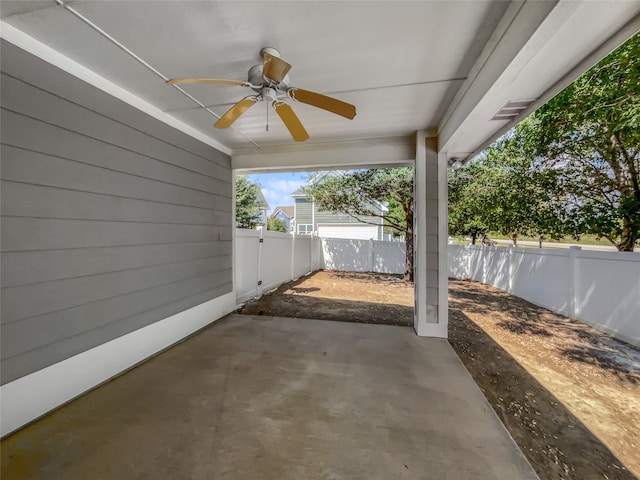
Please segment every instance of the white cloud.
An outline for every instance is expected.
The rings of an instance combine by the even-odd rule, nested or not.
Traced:
[[[270,208],[270,213],[276,206],[289,206],[295,204],[291,194],[306,183],[306,174],[294,173],[286,174],[271,174],[251,175],[251,181],[259,182],[263,194],[268,203]]]

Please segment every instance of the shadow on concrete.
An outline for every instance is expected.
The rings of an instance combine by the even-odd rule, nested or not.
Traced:
[[[624,468],[615,455],[575,416],[548,390],[526,371],[513,357],[472,321],[459,308],[451,308],[449,315],[449,341],[471,375],[516,442],[541,478],[600,479],[636,479],[634,475]],[[472,307],[468,301],[464,308]],[[483,309],[483,305],[477,305],[476,309]]]

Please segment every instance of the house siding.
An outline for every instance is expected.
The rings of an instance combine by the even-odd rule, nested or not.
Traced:
[[[316,207],[315,203],[311,202],[305,198],[295,198],[295,211],[296,225],[309,224],[314,224],[313,230],[316,231],[319,224],[356,224],[362,222],[347,214],[319,211]],[[382,219],[374,216],[364,216],[360,218],[365,222],[379,225],[377,239],[381,241],[383,232]]]
[[[315,224],[325,224],[329,223],[332,224],[341,223],[339,224],[348,223],[363,223],[346,214],[316,211],[315,216]],[[381,219],[376,217],[370,216],[362,216],[362,220],[376,224],[380,224]]]
[[[168,126],[4,41],[2,45],[1,138],[2,319],[1,332],[2,385],[11,381],[232,291],[232,178],[229,156]]]
[[[295,198],[295,215],[296,225],[307,224],[312,224],[313,220],[312,211],[312,203],[304,198]]]
[[[290,219],[284,212],[280,211],[273,217],[284,221],[287,232],[290,231],[290,224],[291,220]]]

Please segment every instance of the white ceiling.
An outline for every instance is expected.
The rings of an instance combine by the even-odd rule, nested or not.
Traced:
[[[266,132],[266,103],[257,104],[227,130],[213,129],[216,118],[173,87],[166,86],[162,78],[202,76],[245,80],[248,68],[260,62],[259,49],[268,45],[279,49],[283,59],[292,64],[291,85],[331,95],[357,106],[357,117],[352,121],[300,103],[292,105],[311,136],[304,147],[346,141],[407,137],[422,129],[444,133],[442,147],[458,155],[467,156],[513,122],[489,120],[507,100],[540,99],[584,63],[593,62],[637,30],[640,1],[535,2],[475,1],[314,2],[118,1],[65,1],[66,9],[51,1],[1,1],[2,20],[205,134],[237,154],[267,152],[289,147],[294,142],[272,110]],[[251,91],[240,87],[212,85],[187,85],[182,88],[218,116]],[[154,69],[155,73],[72,13],[77,12]]]

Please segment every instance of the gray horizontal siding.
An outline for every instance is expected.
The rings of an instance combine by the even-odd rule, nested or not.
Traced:
[[[118,172],[214,194],[228,198],[232,194],[229,185],[219,179],[215,178],[215,174],[223,176],[227,173],[225,169],[198,157],[189,156],[181,167],[165,162],[104,142],[100,142],[93,138],[80,135],[5,109],[3,113],[3,120],[8,124],[3,130],[3,144],[27,150],[31,152],[45,152],[47,156],[53,156],[69,161],[66,163],[76,162],[102,168],[111,172]],[[29,134],[35,129],[40,133],[36,138]],[[96,149],[96,141],[101,148]]]
[[[228,292],[228,284],[206,290],[181,299],[171,299],[165,304],[161,304],[154,309],[113,320],[114,314],[107,314],[111,321],[105,326],[89,330],[85,329],[82,333],[50,343],[46,346],[26,351],[19,355],[13,356],[2,360],[3,377],[7,377],[5,381],[9,381],[12,372],[33,372],[42,368],[42,357],[64,359],[85,351],[87,345],[99,345],[103,343],[105,338],[116,338],[153,323],[158,319],[165,318],[224,294]],[[175,288],[168,288],[168,293],[175,291]],[[23,376],[17,373],[16,378]]]
[[[3,293],[5,297],[2,303],[2,324],[19,321],[34,316],[41,315],[108,298],[116,297],[138,290],[143,286],[148,289],[156,286],[230,269],[232,263],[227,255],[189,261],[152,266],[68,279],[64,279],[21,286],[5,288]]]
[[[301,199],[295,198],[295,221],[297,225],[304,224],[312,224],[312,203],[305,199]]]
[[[3,217],[1,237],[2,251],[40,250],[150,244],[208,242],[221,240],[219,233],[222,227],[205,225],[191,225],[125,222],[114,222],[86,220],[48,219],[13,217]]]
[[[142,199],[173,203],[181,205],[215,209],[231,200],[212,193],[204,192],[125,173],[117,172],[79,162],[9,146],[3,145],[1,154],[3,158],[2,167],[4,180],[42,185]],[[3,131],[5,122],[10,124],[11,120],[2,110]]]
[[[171,244],[123,246],[92,248],[89,256],[85,248],[41,251],[5,252],[2,257],[3,287],[10,287],[33,284],[34,280],[41,282],[48,282],[56,280],[88,276],[164,264],[187,262],[198,259],[210,258],[217,255],[232,256],[232,242],[204,242],[202,243],[179,243]]]
[[[231,218],[226,211],[192,207],[97,193],[78,191],[55,187],[18,183],[3,180],[1,186],[1,197],[12,198],[20,194],[25,199],[20,203],[8,202],[3,214],[7,216],[70,219],[82,219],[150,223],[170,223],[200,225],[231,226]]]
[[[131,107],[127,104],[112,97],[108,94],[58,69],[48,68],[45,76],[42,75],[43,69],[43,61],[33,56],[28,56],[19,48],[0,39],[2,52],[2,68],[3,72],[26,83],[40,88],[54,95],[66,99],[91,111],[98,112],[107,117],[195,155],[200,157],[208,162],[212,162],[226,169],[230,166],[226,155],[218,151],[213,151],[211,147],[161,122],[150,122],[147,114]]]
[[[352,217],[346,214],[335,213],[329,212],[323,212],[319,211],[315,213],[315,224],[327,224],[350,223],[360,223],[359,221]],[[370,222],[375,224],[379,224],[383,221],[380,218],[371,216],[362,216],[361,219],[366,222]]]
[[[9,44],[2,42],[1,180],[2,314],[1,334],[2,384],[232,291],[232,193],[230,157],[162,123]]]
[[[3,325],[2,349],[4,355],[8,358],[39,348],[55,349],[54,343],[112,323],[116,320],[120,320],[145,313],[210,289],[227,285],[225,275],[227,271],[218,272],[185,279],[101,300]],[[11,337],[11,341],[4,336]]]
[[[127,125],[114,120],[62,98],[53,95],[37,87],[27,84],[8,75],[2,75],[2,105],[5,110],[19,113],[27,117],[33,118],[57,128],[60,135],[65,130],[73,132],[79,137],[83,136],[94,139],[96,143],[113,145],[155,159],[159,163],[163,162],[168,164],[183,165],[214,177],[217,170],[230,170],[157,138],[140,132]]]

